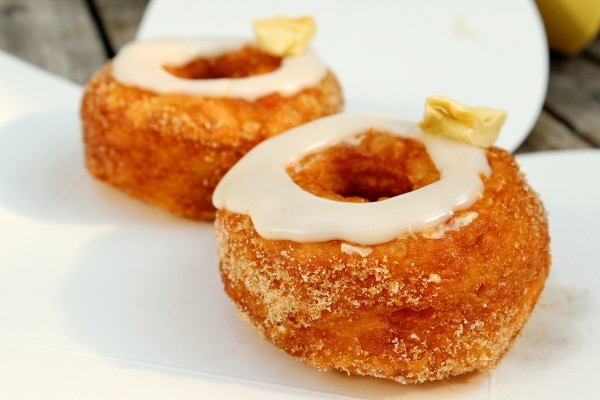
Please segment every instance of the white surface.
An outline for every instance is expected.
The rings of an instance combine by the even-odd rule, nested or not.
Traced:
[[[311,15],[316,19],[318,31],[312,46],[339,77],[347,100],[346,112],[393,112],[416,119],[421,117],[425,98],[436,94],[450,96],[470,105],[483,105],[505,109],[510,113],[497,145],[514,151],[533,127],[545,98],[548,74],[548,61],[546,39],[542,23],[533,0],[496,0],[490,1],[468,0],[429,0],[425,1],[403,0],[306,0],[298,1],[264,0],[241,1],[237,0],[152,0],[148,8],[138,34],[138,38],[227,35],[253,37],[251,24],[254,19],[280,14],[292,16]]]
[[[81,89],[0,52],[0,77],[11,77],[0,81],[0,399],[191,399],[206,398],[291,399],[328,397],[495,400],[587,398],[600,390],[600,344],[600,305],[596,289],[600,284],[597,256],[597,228],[600,223],[600,189],[596,184],[600,168],[600,152],[585,151],[541,154],[519,158],[524,169],[550,211],[554,266],[540,305],[519,341],[493,374],[474,374],[442,382],[407,387],[386,381],[319,372],[294,360],[266,343],[248,326],[241,322],[221,288],[211,225],[178,219],[130,198],[90,178],[84,169],[78,112]],[[360,80],[349,90],[351,108],[377,111],[418,112],[414,98],[394,91],[395,100],[364,92]],[[523,89],[516,101],[534,109],[537,98]],[[179,32],[189,28],[183,22],[202,17],[191,1]],[[165,22],[173,16],[156,0],[149,13],[165,12]],[[517,22],[532,16],[519,16],[520,4],[512,4]],[[153,25],[151,18],[145,20],[145,35]],[[472,21],[466,10],[464,20],[479,26],[482,22]],[[341,72],[351,76],[353,70],[340,66]],[[356,3],[347,1],[348,7],[361,7]],[[431,10],[437,19],[443,12]]]
[[[221,288],[211,224],[184,221],[142,204],[92,179],[84,170],[78,116],[80,89],[0,53],[0,76],[12,76],[10,81],[0,81],[0,106],[4,107],[0,124],[0,399],[189,399],[208,398],[289,399],[330,397],[493,400],[586,398],[600,390],[600,343],[600,318],[597,231],[600,221],[600,190],[597,184],[600,167],[600,152],[585,151],[541,154],[519,158],[533,185],[540,192],[550,213],[554,266],[540,305],[515,347],[492,374],[473,374],[442,382],[406,387],[388,381],[323,373],[294,360],[262,340],[247,324],[241,322]]]

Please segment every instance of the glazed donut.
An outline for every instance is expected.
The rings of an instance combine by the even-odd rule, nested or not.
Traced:
[[[215,210],[210,199],[214,188],[225,172],[244,154],[261,141],[293,127],[320,117],[341,111],[343,104],[342,88],[335,76],[312,50],[296,56],[272,56],[260,50],[250,41],[233,38],[199,38],[195,39],[170,39],[139,41],[128,44],[90,80],[85,89],[80,112],[82,122],[86,165],[92,175],[138,198],[176,214],[193,219],[213,220]]]
[[[538,196],[528,185],[512,155],[496,147],[485,149],[422,132],[416,123],[395,116],[337,114],[307,124],[258,145],[227,173],[215,190],[213,201],[218,210],[215,223],[221,275],[226,293],[248,321],[272,344],[318,368],[391,379],[403,383],[417,383],[495,367],[514,342],[533,310],[550,270],[549,235],[546,213]]]

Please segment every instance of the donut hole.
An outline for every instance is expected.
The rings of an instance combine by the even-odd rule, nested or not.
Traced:
[[[207,79],[230,78],[240,78],[263,74],[274,71],[280,67],[282,59],[263,52],[252,46],[246,46],[241,49],[223,54],[216,57],[207,58],[199,57],[182,66],[176,66],[164,65],[163,68],[168,72],[177,77],[185,79]]]
[[[389,133],[371,130],[357,136],[355,140],[342,142],[306,156],[288,166],[287,172],[294,182],[304,190],[320,197],[341,201],[356,202],[376,202],[416,190],[440,179],[440,174],[428,154],[424,145],[415,139],[396,136]]]

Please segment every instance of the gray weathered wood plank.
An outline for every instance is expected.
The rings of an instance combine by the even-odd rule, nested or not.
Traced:
[[[590,45],[585,52],[588,55],[592,56],[598,62],[600,62],[600,35],[598,35],[598,36]]]
[[[549,84],[545,107],[548,110],[576,133],[596,147],[600,147],[600,64],[585,57],[565,58],[553,59],[551,65],[551,78]]]
[[[149,0],[131,0],[127,1],[115,0],[93,0],[105,30],[108,39],[111,45],[112,49],[116,52],[126,43],[134,39],[136,32],[144,12]]]
[[[21,58],[54,73],[79,83],[87,82],[93,71],[98,69],[105,61],[105,52],[98,38],[97,31],[88,11],[84,0],[0,0],[0,48]]]
[[[519,148],[517,149],[516,153],[524,153],[538,151],[566,149],[590,148],[592,145],[577,135],[573,134],[572,130],[546,111],[542,111],[540,116],[531,133]]]

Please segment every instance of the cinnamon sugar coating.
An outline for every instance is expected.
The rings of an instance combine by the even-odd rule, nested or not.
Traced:
[[[111,75],[111,61],[90,80],[85,89],[80,112],[82,122],[86,165],[92,175],[142,200],[176,214],[192,219],[213,220],[215,211],[211,199],[213,190],[226,171],[254,146],[267,138],[314,119],[341,111],[344,103],[341,86],[330,70],[316,86],[306,88],[293,96],[285,97],[275,93],[250,101],[234,98],[213,98],[174,93],[161,95],[117,82]],[[278,67],[281,60],[263,54],[249,46],[213,60],[195,60],[182,68],[164,67],[173,74],[187,79],[204,79],[249,76],[268,72]]]
[[[340,370],[348,373],[386,378],[403,383],[416,383],[441,379],[471,371],[492,369],[510,348],[528,319],[543,289],[550,268],[549,233],[546,213],[538,196],[528,185],[512,156],[503,150],[492,148],[486,152],[493,173],[486,179],[483,197],[467,209],[457,211],[452,218],[434,229],[405,235],[389,242],[368,246],[336,240],[319,243],[301,243],[285,240],[268,240],[257,234],[249,217],[223,209],[218,211],[215,223],[221,274],[226,292],[247,320],[269,341],[289,354],[323,370]],[[432,171],[425,161],[424,167],[404,166],[406,170],[415,169],[425,181]],[[322,160],[313,160],[304,167],[315,169]],[[329,198],[339,197],[339,191],[332,189]],[[320,184],[321,196],[327,190]]]

